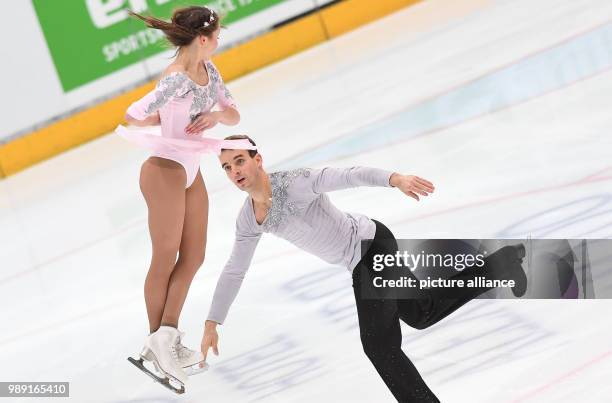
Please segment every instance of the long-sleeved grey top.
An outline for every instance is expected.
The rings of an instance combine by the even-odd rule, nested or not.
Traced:
[[[251,262],[255,250],[262,233],[268,232],[287,240],[298,247],[317,256],[328,263],[344,265],[351,272],[361,259],[361,240],[374,238],[375,232],[375,223],[364,215],[344,213],[332,204],[325,192],[361,186],[373,186],[390,187],[389,181],[392,172],[373,168],[361,167],[352,167],[344,169],[330,168],[316,169],[302,168],[294,170],[269,173],[272,190],[272,204],[262,224],[257,224],[251,196],[247,197],[236,221],[235,241],[231,255],[222,272],[217,284],[209,314],[207,319],[220,324],[224,322],[230,307],[236,296]]]

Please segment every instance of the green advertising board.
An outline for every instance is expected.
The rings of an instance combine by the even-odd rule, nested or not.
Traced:
[[[161,31],[147,28],[142,21],[129,17],[127,13],[127,9],[161,18],[170,18],[174,9],[185,6],[198,5],[207,5],[224,15],[223,24],[227,25],[279,3],[283,0],[151,0],[33,0],[33,4],[63,89],[66,92],[168,49]]]

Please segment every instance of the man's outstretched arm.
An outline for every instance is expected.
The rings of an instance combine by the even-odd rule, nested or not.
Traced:
[[[419,195],[426,196],[434,191],[434,187],[432,183],[422,178],[412,175],[404,175],[380,169],[367,167],[333,168],[328,167],[321,169],[314,169],[310,171],[311,177],[312,191],[317,194],[323,193],[331,191],[364,186],[396,187],[409,196],[419,200]]]
[[[218,356],[218,335],[216,329],[217,325],[221,324],[225,321],[231,305],[236,297],[242,284],[242,282],[249,267],[261,234],[244,234],[238,227],[236,233],[236,238],[230,258],[226,264],[218,280],[210,310],[205,325],[204,334],[201,345],[201,349],[205,360],[209,348],[212,348],[214,353]]]

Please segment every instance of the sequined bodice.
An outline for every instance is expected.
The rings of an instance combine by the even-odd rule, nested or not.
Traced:
[[[207,85],[200,85],[195,82],[184,72],[172,72],[161,79],[157,84],[155,89],[133,104],[128,109],[128,114],[137,119],[141,120],[154,113],[158,112],[160,116],[162,137],[187,138],[185,129],[198,115],[208,112],[218,103],[222,109],[236,106],[218,71],[211,61],[203,62],[209,78]]]

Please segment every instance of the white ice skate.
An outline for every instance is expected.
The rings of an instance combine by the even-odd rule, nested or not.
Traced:
[[[197,374],[203,372],[207,370],[209,366],[204,360],[202,352],[198,351],[192,350],[184,346],[181,341],[184,336],[184,333],[179,331],[179,337],[177,341],[177,345],[178,359],[179,364],[187,375],[189,376]]]
[[[179,394],[184,393],[187,376],[183,371],[179,363],[177,343],[181,339],[178,330],[172,327],[166,326],[161,326],[156,332],[148,336],[145,340],[145,344],[139,360],[129,357],[129,361],[164,386]],[[144,360],[152,362],[156,369],[163,377],[159,377],[144,366]]]

